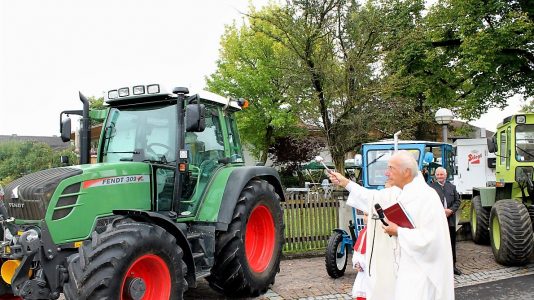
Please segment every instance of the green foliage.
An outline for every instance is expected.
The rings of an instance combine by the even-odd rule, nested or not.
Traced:
[[[288,83],[285,77],[285,70],[283,63],[286,59],[284,49],[275,41],[253,31],[247,26],[238,28],[235,24],[227,27],[221,42],[220,58],[217,63],[217,71],[207,79],[207,85],[209,90],[232,97],[249,99],[250,104],[248,108],[237,114],[238,124],[242,140],[250,149],[252,154],[265,163],[268,149],[277,137],[297,133],[301,131],[296,125],[298,120],[294,112],[288,105],[288,97],[287,93]]]
[[[284,187],[296,187],[303,186],[303,184],[297,175],[296,177],[292,171],[288,171],[284,169],[281,169],[279,173],[281,182]]]
[[[301,124],[321,129],[338,169],[342,169],[344,154],[356,148],[362,143],[390,136],[401,128],[403,139],[435,139],[439,130],[433,118],[434,112],[441,107],[451,108],[461,118],[470,120],[479,116],[491,107],[505,107],[507,98],[517,93],[527,99],[534,95],[534,6],[531,1],[479,0],[441,0],[426,12],[424,0],[407,0],[401,1],[379,0],[358,1],[342,0],[318,1],[289,0],[282,6],[269,6],[259,11],[251,10],[243,27],[229,26],[221,43],[222,49],[217,72],[207,82],[211,89],[228,95],[257,97],[258,101],[254,111],[244,114],[240,128],[247,142],[255,146],[256,153],[264,152],[277,136],[291,135],[296,116]],[[291,116],[291,122],[280,122],[284,116]]]
[[[72,164],[77,162],[77,158],[73,150],[54,151],[51,147],[44,143],[32,142],[25,142],[11,141],[0,144],[0,183],[3,185],[8,183],[24,175],[41,170],[60,166],[60,156],[65,155],[69,156],[69,160]]]
[[[447,0],[438,2],[429,12],[426,20],[427,34],[431,42],[427,56],[429,74],[433,79],[434,86],[427,91],[429,102],[434,104],[441,103],[445,106],[454,107],[462,118],[471,119],[478,117],[490,107],[505,107],[507,98],[517,93],[527,98],[534,95],[534,38],[534,22],[532,12],[534,6],[531,1],[479,0]]]
[[[275,166],[280,166],[283,171],[282,173],[286,174],[283,180],[292,185],[285,185],[288,186],[303,186],[305,181],[301,166],[302,165],[311,161],[320,151],[325,146],[321,139],[314,137],[279,137],[269,149],[269,155]],[[293,174],[297,174],[298,178],[290,179]]]
[[[97,98],[94,96],[92,96],[88,98],[90,110],[99,110],[106,109],[106,106],[104,106],[104,97],[101,97]],[[98,120],[95,120],[91,119],[90,121],[90,125],[93,126],[101,124],[102,122]]]
[[[105,106],[104,105],[104,97],[101,97],[97,98],[94,96],[93,96],[88,97],[88,98],[90,109],[104,109],[107,107]]]

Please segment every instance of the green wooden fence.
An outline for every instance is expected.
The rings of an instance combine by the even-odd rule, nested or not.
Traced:
[[[315,250],[325,249],[329,238],[333,229],[338,227],[338,214],[339,204],[337,197],[333,197],[320,192],[311,192],[302,194],[295,193],[286,195],[286,201],[281,204],[284,210],[285,234],[285,239],[284,252],[303,252]]]

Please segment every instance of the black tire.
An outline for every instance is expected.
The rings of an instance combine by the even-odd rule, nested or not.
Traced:
[[[529,258],[534,249],[534,241],[532,225],[527,209],[523,204],[513,200],[498,200],[492,208],[490,218],[490,228],[491,244],[495,260],[500,264],[507,266],[511,266],[524,265],[529,262]]]
[[[247,183],[241,192],[234,210],[232,220],[228,227],[227,231],[218,231],[216,235],[215,262],[210,275],[206,278],[213,289],[230,297],[256,297],[266,292],[269,286],[274,283],[276,274],[280,269],[280,261],[284,239],[283,213],[280,204],[280,197],[275,191],[273,186],[264,180],[253,179]],[[244,248],[248,239],[249,244],[254,242],[255,246],[267,245],[268,253],[262,261],[256,259],[256,252],[250,252]],[[267,220],[258,228],[262,234],[254,234],[251,229],[247,236],[247,226],[261,220]],[[270,234],[264,234],[268,230]]]
[[[0,279],[0,299],[2,299],[2,296],[11,295],[12,295],[12,290],[11,285],[10,285],[7,283],[1,278]]]
[[[472,237],[473,241],[477,244],[482,244],[486,245],[489,244],[489,223],[490,209],[486,208],[482,206],[480,197],[478,195],[472,198],[470,213],[470,221]]]
[[[339,232],[333,232],[331,236],[328,241],[325,258],[325,264],[328,275],[333,278],[338,278],[344,275],[348,259],[348,255],[349,247],[345,245],[344,253],[345,254],[341,255],[341,248],[343,244],[343,235]]]
[[[531,222],[533,226],[533,231],[534,229],[534,205],[531,205],[527,207],[528,213],[530,217]]]
[[[95,232],[89,240],[84,242],[77,253],[68,258],[69,279],[64,288],[65,299],[75,299],[79,300],[92,299],[106,299],[111,300],[128,299],[126,284],[128,274],[135,274],[139,276],[128,277],[128,283],[143,277],[146,289],[144,299],[159,300],[164,298],[173,299],[182,299],[187,286],[185,279],[187,268],[182,259],[183,254],[182,250],[176,243],[175,237],[158,226],[147,223],[135,222],[129,219],[121,219],[110,224],[103,233],[99,234]],[[168,298],[156,293],[166,288],[161,286],[163,285],[170,289]],[[150,269],[150,272],[143,272],[143,268]],[[154,294],[149,294],[152,286]]]

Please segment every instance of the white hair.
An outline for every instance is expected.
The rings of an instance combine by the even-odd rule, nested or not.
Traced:
[[[402,170],[409,170],[412,177],[415,178],[418,174],[419,170],[417,162],[412,154],[408,151],[404,150],[400,150],[391,157],[394,158],[398,158],[399,164]]]
[[[435,173],[437,173],[438,171],[442,171],[446,174],[444,175],[447,175],[447,170],[446,169],[442,167],[438,167],[437,169],[436,167]]]

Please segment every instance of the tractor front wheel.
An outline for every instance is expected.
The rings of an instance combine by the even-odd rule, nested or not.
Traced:
[[[101,234],[94,232],[91,239],[83,243],[78,253],[69,257],[68,262],[69,279],[64,288],[65,298],[81,300],[87,299],[148,300],[171,299],[182,299],[187,286],[184,276],[187,268],[182,260],[183,251],[176,243],[175,237],[160,227],[153,224],[137,222],[127,219],[123,219],[114,222]]]
[[[533,225],[533,231],[534,229],[534,205],[531,205],[527,207],[528,213],[530,217],[532,225]]]
[[[339,232],[333,232],[331,236],[328,241],[325,258],[325,263],[327,272],[330,277],[334,278],[338,278],[344,275],[346,268],[348,257],[348,253],[349,249],[348,245],[343,243],[343,234]],[[343,254],[340,253],[343,249]]]
[[[474,196],[472,200],[470,212],[470,221],[472,237],[473,241],[477,244],[489,244],[489,220],[490,210],[482,206],[480,196]]]
[[[526,207],[522,204],[513,200],[498,200],[492,208],[490,218],[491,224],[490,228],[491,244],[495,260],[500,264],[508,266],[521,265],[528,263],[531,254],[534,248],[534,241],[531,221]]]
[[[232,216],[232,220],[228,227],[227,231],[218,231],[216,237],[215,262],[208,280],[212,288],[230,297],[255,297],[266,292],[270,284],[274,283],[276,273],[279,272],[279,268],[284,236],[283,214],[280,205],[280,197],[275,191],[273,186],[264,180],[253,179],[246,184],[239,197]]]

